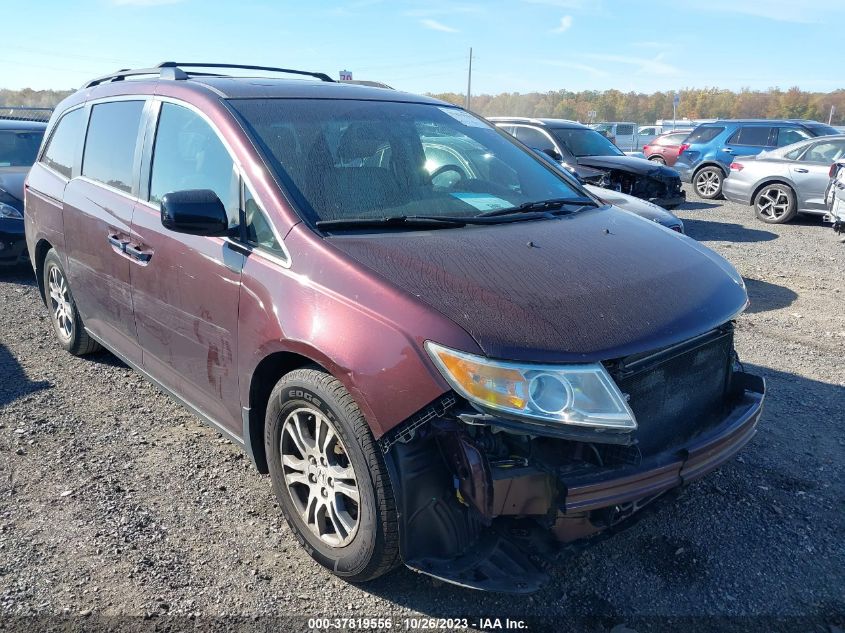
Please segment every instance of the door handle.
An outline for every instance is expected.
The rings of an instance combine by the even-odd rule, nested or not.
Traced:
[[[732,154],[733,152],[734,151],[730,148],[727,147],[723,148],[723,151],[728,154]]]
[[[108,242],[114,247],[120,251],[125,252],[128,240],[121,239],[118,235],[114,234],[108,234]]]
[[[797,173],[808,173],[808,169],[804,168],[796,168],[793,170]]]
[[[147,263],[152,257],[152,253],[143,251],[135,245],[127,243],[125,247],[125,251],[127,255],[131,258],[137,261]]]

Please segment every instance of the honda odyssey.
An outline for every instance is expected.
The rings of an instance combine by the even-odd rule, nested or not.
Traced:
[[[268,473],[290,529],[313,558],[350,582],[372,580],[403,562],[413,569],[463,586],[507,592],[532,592],[546,580],[540,560],[623,524],[628,517],[728,461],[755,433],[763,402],[764,381],[743,371],[734,349],[734,321],[748,303],[742,277],[722,258],[684,235],[603,203],[508,134],[463,109],[436,100],[380,88],[334,82],[324,74],[259,67],[165,63],[153,68],[126,70],[93,80],[58,106],[25,188],[28,251],[60,346],[78,356],[105,347],[246,451],[260,473]],[[447,157],[472,152],[472,171]],[[292,73],[305,79],[269,78],[272,73]],[[256,77],[227,76],[230,68]]]

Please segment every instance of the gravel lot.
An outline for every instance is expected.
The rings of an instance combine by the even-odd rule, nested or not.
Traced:
[[[404,569],[363,587],[350,586],[319,567],[300,548],[281,518],[268,479],[255,473],[243,453],[106,352],[79,360],[59,350],[29,271],[0,272],[0,628],[44,628],[62,621],[81,628],[99,625],[180,630],[200,625],[267,631],[284,614],[339,617],[409,616],[530,618],[531,629],[664,630],[670,627],[748,630],[764,617],[766,630],[836,631],[845,626],[845,283],[845,250],[827,226],[812,220],[770,227],[755,220],[749,208],[692,198],[680,212],[689,234],[727,257],[745,277],[752,303],[737,325],[737,346],[746,367],[765,376],[770,394],[759,433],[740,457],[691,487],[677,501],[620,534],[556,567],[552,584],[539,593],[523,598],[483,594],[445,585]],[[304,620],[275,629],[307,628]],[[51,616],[42,620],[18,620],[11,616]],[[221,625],[220,615],[241,618]]]

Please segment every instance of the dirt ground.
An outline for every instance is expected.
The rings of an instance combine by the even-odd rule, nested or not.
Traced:
[[[655,630],[680,629],[837,631],[845,625],[845,249],[826,224],[810,219],[777,227],[756,222],[749,207],[692,199],[678,212],[690,235],[728,258],[745,278],[752,305],[737,323],[737,347],[746,368],[767,378],[769,396],[758,434],[739,457],[685,491],[680,499],[616,536],[556,567],[551,585],[528,598],[483,594],[443,584],[404,569],[364,586],[347,585],[313,562],[300,548],[281,517],[267,477],[259,476],[238,449],[106,352],[82,359],[65,354],[55,342],[29,270],[0,272],[0,630],[44,630],[57,627],[169,630],[308,630],[308,617],[393,617],[393,629],[416,629],[411,617],[467,618],[471,628],[485,628],[482,618],[525,618],[532,630]]]

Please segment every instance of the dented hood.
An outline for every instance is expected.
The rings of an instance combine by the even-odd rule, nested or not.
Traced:
[[[588,361],[605,360],[659,348],[701,334],[735,317],[748,302],[742,279],[727,261],[693,240],[635,216],[609,207],[546,220],[440,230],[333,236],[326,239],[338,249],[443,314],[465,329],[489,357],[530,361]]]
[[[624,155],[626,156],[586,156],[577,158],[578,165],[599,169],[617,169],[640,175],[646,175],[651,177],[666,178],[678,177],[677,172],[669,167],[658,165],[652,161],[642,158]]]

